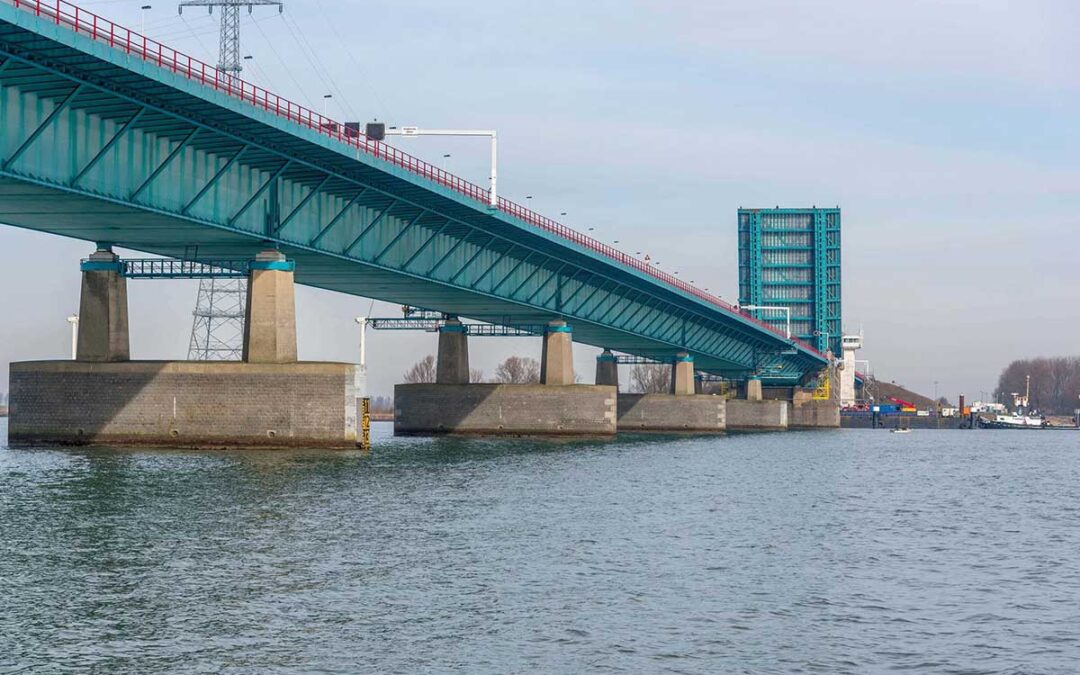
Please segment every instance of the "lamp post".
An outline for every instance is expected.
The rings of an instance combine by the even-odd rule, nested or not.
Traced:
[[[368,394],[366,364],[366,326],[368,319],[367,317],[355,317],[355,321],[359,326],[359,371],[361,383],[361,397],[366,398]]]
[[[367,317],[356,317],[355,320],[360,327],[359,342],[359,365],[362,373],[366,371],[366,329]]]
[[[140,35],[145,37],[145,12],[153,7],[149,4],[145,4],[140,7]]]
[[[76,361],[77,355],[78,331],[79,316],[77,315],[72,315],[66,318],[71,327],[71,359]]]

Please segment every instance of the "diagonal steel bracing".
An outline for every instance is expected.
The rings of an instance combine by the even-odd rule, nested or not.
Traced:
[[[381,223],[393,208],[399,204],[399,200],[393,200],[365,227],[361,231],[350,244],[343,249],[343,254],[349,254],[353,248],[357,246],[366,235],[380,223]]]
[[[73,187],[77,185],[82,178],[98,164],[101,160],[135,125],[147,110],[145,107],[140,107],[132,116],[92,158],[75,176],[69,183],[69,187]]]
[[[452,276],[448,281],[450,283],[455,283],[459,277],[463,275],[480,256],[486,251],[490,245],[496,238],[492,235],[485,243],[479,246],[477,250]]]
[[[428,214],[428,211],[420,211],[417,215],[408,222],[400,231],[372,260],[375,263],[379,263],[384,256],[414,227],[423,216]]]
[[[317,197],[322,189],[333,177],[328,174],[312,189],[288,215],[288,216],[273,228],[272,234],[276,235],[287,227],[298,214],[316,197]]]
[[[78,84],[62,99],[46,117],[17,148],[0,166],[6,172],[33,144],[47,128],[53,125],[62,113],[67,110],[74,100],[84,89],[84,85]]]
[[[360,189],[330,221],[328,224],[321,228],[317,235],[308,243],[313,248],[317,246],[326,235],[344,218],[346,214],[369,189],[365,187]]]
[[[167,156],[154,170],[130,195],[128,199],[133,202],[147,189],[176,158],[191,144],[202,129],[196,126]]]

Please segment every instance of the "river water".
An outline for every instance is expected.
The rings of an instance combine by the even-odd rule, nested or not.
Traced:
[[[855,430],[694,438],[643,436],[607,441],[393,439],[388,425],[376,425],[374,452],[194,452],[96,449],[11,449],[0,443],[0,672],[183,673],[603,673],[869,673],[899,670],[934,673],[1074,673],[1080,671],[1080,434],[1058,432],[916,431],[907,435]]]

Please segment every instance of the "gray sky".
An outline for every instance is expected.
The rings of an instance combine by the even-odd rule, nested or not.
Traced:
[[[1080,198],[1076,29],[1080,5],[1063,1],[741,1],[691,2],[446,0],[286,0],[285,16],[266,8],[243,20],[243,51],[254,56],[244,77],[319,110],[323,93],[334,93],[326,111],[335,117],[427,126],[497,128],[500,135],[500,192],[552,216],[568,211],[564,221],[631,252],[646,251],[663,267],[733,300],[737,295],[735,215],[738,206],[841,205],[844,219],[844,317],[847,331],[865,330],[865,351],[878,374],[932,395],[935,379],[942,394],[979,396],[1013,357],[1074,354],[1080,326],[1080,266],[1075,245]],[[78,259],[88,252],[86,244],[2,227],[0,250],[2,368],[11,360],[64,357],[70,345],[65,317],[78,305]],[[136,358],[183,358],[186,353],[195,285],[183,282],[134,282],[131,286],[132,348]],[[307,289],[298,294],[300,353],[304,359],[353,360],[357,335],[352,316],[367,313],[369,301]],[[180,19],[172,1],[103,0],[81,5],[138,28],[140,4],[153,3],[145,18],[148,34],[209,61],[216,60],[217,18],[190,8]],[[371,341],[372,392],[387,394],[411,361],[435,350],[429,334],[375,333]],[[454,171],[482,184],[487,150],[482,141],[427,139],[398,139],[411,152]],[[540,356],[536,339],[488,339],[472,350],[474,364],[490,374],[499,360],[514,352]],[[578,373],[591,382],[594,350],[576,352]],[[376,314],[397,314],[396,307],[376,305]]]

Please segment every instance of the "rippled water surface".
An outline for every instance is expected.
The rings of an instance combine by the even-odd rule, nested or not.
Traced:
[[[609,442],[567,442],[395,439],[379,424],[374,453],[120,451],[105,449],[0,449],[0,672],[310,672],[627,673],[810,672],[1076,673],[1080,666],[1080,433],[921,431],[902,436],[876,431],[807,432],[706,438],[631,437]]]

